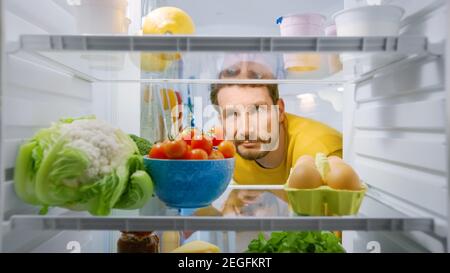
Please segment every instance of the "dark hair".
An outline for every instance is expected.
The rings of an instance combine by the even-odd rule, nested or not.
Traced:
[[[218,92],[223,88],[229,86],[236,86],[255,87],[266,87],[271,98],[273,102],[273,105],[277,103],[279,99],[279,94],[278,85],[276,84],[212,84],[211,86],[210,99],[212,104],[217,105],[218,105]]]

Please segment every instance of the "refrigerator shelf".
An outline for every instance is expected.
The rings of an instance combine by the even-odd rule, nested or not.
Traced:
[[[113,230],[136,231],[161,230],[199,230],[210,231],[214,230],[229,231],[257,231],[262,230],[266,231],[287,230],[341,230],[364,231],[414,231],[433,232],[433,220],[426,218],[371,218],[349,217],[266,217],[262,218],[252,217],[227,218],[219,217],[198,217],[144,216],[122,217],[114,216],[110,217],[70,216],[14,216],[11,220],[11,228],[18,230]]]
[[[406,36],[366,37],[289,37],[272,36],[260,37],[212,36],[162,36],[156,35],[146,36],[94,35],[22,35],[20,41],[20,49],[35,51],[134,51],[177,52],[293,52],[396,52],[408,54],[428,52],[428,43],[426,37]]]
[[[22,35],[18,43],[10,45],[8,52],[20,58],[32,59],[50,67],[90,82],[133,82],[169,84],[203,84],[235,82],[245,84],[253,83],[262,84],[273,83],[280,84],[299,83],[312,85],[331,86],[341,85],[353,77],[355,72],[366,73],[413,55],[431,54],[436,51],[436,46],[429,43],[426,37],[414,36],[364,37],[307,37],[251,36],[245,37],[231,36],[152,36],[88,35]],[[227,79],[218,79],[219,74],[233,57],[233,54],[243,54],[252,56],[247,60],[252,61],[255,55],[262,56],[256,58],[269,65],[274,77],[270,79],[250,78],[233,80]],[[284,59],[302,55],[307,58],[299,57],[294,63],[299,62],[306,70],[291,69],[285,65]],[[340,62],[354,64],[358,67],[343,71]]]
[[[279,186],[247,186],[231,185],[229,191],[266,190],[259,198],[259,201],[244,208],[241,215],[216,216],[219,212],[221,206],[216,204],[205,209],[182,209],[181,213],[175,209],[168,208],[155,198],[147,206],[140,210],[140,215],[132,215],[120,210],[121,215],[116,215],[105,217],[96,217],[78,212],[68,212],[61,215],[15,215],[10,218],[10,229],[15,230],[120,230],[136,231],[163,230],[247,231],[302,230],[348,230],[371,231],[420,231],[433,233],[434,229],[434,222],[432,218],[414,217],[404,214],[378,201],[369,194],[364,200],[358,215],[352,216],[325,216],[315,217],[295,216],[290,212],[286,203],[277,197],[276,191],[281,191]]]

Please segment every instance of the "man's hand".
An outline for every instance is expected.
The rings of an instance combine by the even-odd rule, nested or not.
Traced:
[[[242,208],[252,204],[259,202],[260,196],[265,192],[261,190],[233,190],[230,194],[224,206],[223,211],[223,215],[229,215],[231,214],[238,215],[242,214]]]

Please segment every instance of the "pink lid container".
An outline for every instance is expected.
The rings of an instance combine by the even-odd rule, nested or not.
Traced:
[[[308,13],[306,14],[295,14],[283,16],[277,19],[276,23],[280,25],[280,30],[281,36],[323,36],[326,19],[326,17],[322,15],[313,13]],[[301,53],[297,54],[285,54],[283,55],[285,69],[292,71],[310,71],[317,70],[320,65],[320,55],[315,53]]]
[[[326,19],[323,15],[310,13],[312,14],[294,14],[280,17],[276,20],[280,27],[281,36],[307,36],[324,35],[324,27]]]

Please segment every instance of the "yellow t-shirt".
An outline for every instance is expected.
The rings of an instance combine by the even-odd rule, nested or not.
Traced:
[[[239,184],[285,184],[291,169],[299,157],[303,155],[310,155],[314,157],[317,153],[324,153],[329,156],[334,155],[342,157],[342,135],[336,130],[324,124],[314,120],[289,114],[287,114],[284,123],[287,140],[287,151],[285,159],[278,167],[270,169],[261,167],[255,160],[246,160],[236,154],[236,165],[233,178]]]

